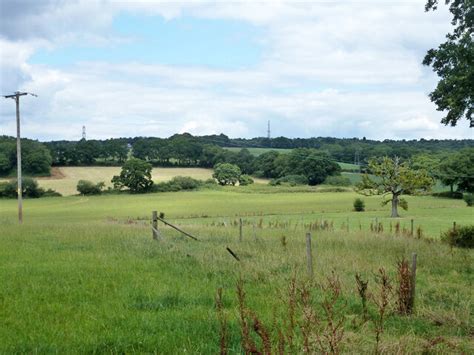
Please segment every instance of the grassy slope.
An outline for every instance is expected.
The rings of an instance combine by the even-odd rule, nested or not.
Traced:
[[[373,350],[372,324],[354,325],[360,311],[353,278],[357,270],[370,279],[369,289],[374,291],[373,274],[381,266],[385,266],[393,278],[395,262],[402,256],[409,256],[413,250],[419,254],[416,315],[409,318],[389,316],[381,345],[388,351],[421,352],[428,339],[442,336],[466,352],[472,351],[468,333],[472,330],[471,315],[472,252],[450,249],[436,242],[430,243],[409,238],[377,235],[357,231],[359,220],[366,231],[371,220],[376,217],[387,225],[388,208],[381,208],[378,197],[366,198],[368,212],[362,213],[350,212],[354,193],[270,193],[264,194],[236,193],[237,188],[218,191],[89,197],[55,198],[25,201],[25,225],[18,227],[15,222],[15,201],[0,200],[0,320],[0,353],[23,352],[107,352],[216,353],[218,349],[218,333],[213,301],[216,288],[223,287],[231,329],[231,345],[234,352],[239,351],[239,337],[236,317],[235,282],[240,272],[244,275],[249,303],[268,324],[274,306],[279,306],[290,276],[294,273],[304,275],[304,230],[300,223],[321,218],[335,220],[336,230],[349,217],[351,232],[316,232],[314,241],[316,278],[319,283],[333,270],[340,275],[346,302],[346,349],[361,353]],[[472,220],[472,212],[463,202],[425,197],[411,197],[410,208],[400,223],[407,225],[412,217],[435,237],[455,220],[462,225]],[[151,209],[165,211],[168,217],[204,240],[199,243],[193,242],[163,227],[165,242],[152,242],[146,221],[136,219],[149,217]],[[252,241],[252,227],[244,226],[244,243],[237,242],[238,228],[212,226],[213,222],[230,222],[240,215],[250,224],[264,217],[264,229],[257,228],[258,243]],[[224,252],[227,245],[241,255],[242,261],[239,265]],[[269,228],[267,222],[279,220],[292,223],[289,228]],[[282,234],[287,237],[288,244],[284,250],[279,241]]]

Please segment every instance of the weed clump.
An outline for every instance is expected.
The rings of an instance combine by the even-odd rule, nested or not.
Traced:
[[[468,226],[460,226],[454,229],[454,228],[447,231],[441,236],[441,240],[453,247],[468,248],[474,248],[474,225],[470,225]]]

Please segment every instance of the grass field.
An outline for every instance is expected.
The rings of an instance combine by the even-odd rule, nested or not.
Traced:
[[[25,222],[23,226],[16,225],[16,201],[0,199],[0,353],[219,353],[219,330],[214,301],[217,288],[223,287],[225,312],[229,320],[229,353],[241,353],[235,284],[241,275],[244,280],[248,304],[269,328],[275,316],[283,322],[283,310],[289,281],[294,274],[298,280],[305,280],[305,234],[308,223],[321,219],[333,221],[335,230],[314,232],[314,308],[322,318],[324,313],[318,305],[325,293],[320,286],[333,270],[339,276],[342,286],[343,308],[345,335],[342,342],[345,353],[371,353],[374,348],[373,321],[376,316],[376,309],[370,302],[368,322],[361,322],[361,310],[354,279],[355,271],[369,279],[369,292],[377,293],[374,275],[379,267],[384,266],[395,284],[395,266],[398,259],[418,252],[417,296],[415,314],[409,317],[388,313],[380,348],[384,353],[472,353],[472,251],[452,249],[438,242],[390,235],[388,209],[380,206],[380,197],[365,198],[367,211],[363,213],[350,212],[355,193],[306,192],[292,193],[290,188],[247,187],[160,194],[49,198],[25,201]],[[408,197],[410,209],[398,221],[407,228],[412,217],[427,236],[435,239],[455,221],[459,224],[472,223],[473,212],[462,201],[424,197]],[[164,239],[159,242],[151,240],[149,217],[152,210],[164,211],[168,219],[202,239],[197,243],[168,228],[159,227]],[[384,224],[386,233],[374,235],[367,230],[375,218]],[[234,223],[240,216],[244,220],[243,242],[238,242],[238,228]],[[242,259],[238,263],[225,251],[228,246]]]
[[[106,186],[112,186],[111,182],[112,176],[120,174],[121,167],[61,167],[53,168],[52,176],[43,178],[42,177],[36,178],[40,186],[47,189],[50,188],[60,193],[65,196],[73,195],[77,194],[76,186],[79,180],[89,180],[93,182],[98,182],[102,181],[106,183]],[[213,170],[200,168],[171,168],[155,167],[152,172],[153,181],[158,182],[171,180],[175,176],[189,176],[196,179],[204,180],[212,178]],[[267,183],[268,181],[264,179],[254,179],[255,183]]]

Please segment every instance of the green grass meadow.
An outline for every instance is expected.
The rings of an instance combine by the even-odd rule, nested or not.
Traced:
[[[344,324],[343,353],[372,353],[375,345],[373,322],[360,322],[361,308],[354,278],[356,271],[368,279],[370,292],[377,293],[374,276],[380,267],[385,267],[395,284],[396,263],[400,258],[418,254],[417,292],[415,314],[401,317],[391,311],[387,317],[380,348],[383,353],[473,353],[472,298],[472,251],[450,248],[439,241],[440,232],[450,228],[454,220],[459,225],[472,223],[474,210],[467,207],[463,201],[430,197],[408,197],[409,211],[401,211],[400,225],[408,229],[412,218],[425,236],[421,239],[390,233],[389,207],[381,207],[380,197],[365,198],[366,213],[352,212],[352,202],[358,195],[352,192],[332,192],[327,188],[302,188],[251,186],[186,192],[132,195],[77,196],[24,200],[25,222],[20,227],[16,221],[16,201],[0,199],[0,353],[109,353],[210,354],[219,352],[219,329],[214,300],[218,288],[223,288],[225,312],[229,326],[229,353],[242,353],[235,288],[238,278],[243,277],[248,304],[268,326],[273,318],[284,319],[283,310],[290,279],[306,280],[305,237],[309,224],[322,220],[333,221],[334,231],[313,231],[315,309],[322,313],[318,305],[324,294],[320,286],[333,271],[339,276],[342,286]],[[150,218],[152,210],[163,211],[167,219],[199,238],[196,242],[161,224],[162,241],[151,240]],[[384,224],[384,233],[370,233],[370,224],[376,220]],[[243,241],[239,242],[237,220],[243,218]],[[228,254],[225,247],[231,248],[240,258],[240,263]],[[376,308],[370,304],[369,318],[376,318]]]

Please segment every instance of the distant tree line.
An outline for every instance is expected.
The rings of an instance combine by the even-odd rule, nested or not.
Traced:
[[[448,186],[462,186],[464,190],[471,190],[470,154],[458,153],[462,151],[471,152],[474,146],[474,140],[391,140],[377,141],[353,138],[348,139],[328,138],[288,138],[282,137],[272,138],[232,139],[222,134],[218,135],[195,136],[185,133],[165,138],[142,137],[101,140],[57,141],[41,143],[27,139],[23,140],[23,167],[27,175],[47,175],[50,171],[50,166],[78,166],[101,165],[122,166],[125,161],[132,157],[146,161],[155,166],[178,166],[212,168],[220,163],[230,163],[238,166],[242,174],[278,179],[289,175],[298,176],[295,181],[301,181],[301,175],[311,184],[319,183],[324,175],[330,176],[338,174],[338,170],[333,163],[336,161],[350,163],[358,162],[364,167],[370,159],[386,156],[399,158],[403,161],[410,161],[415,165],[428,171],[433,177],[441,179]],[[16,143],[14,138],[2,136],[0,140],[0,176],[11,175],[16,167]],[[284,148],[292,150],[288,155],[273,150],[256,157],[245,148]],[[227,150],[223,147],[243,147],[239,152]],[[459,163],[464,168],[461,174],[458,168]]]
[[[474,140],[391,140],[377,141],[365,139],[351,138],[344,139],[327,137],[309,138],[293,138],[279,137],[270,139],[260,137],[249,139],[236,138],[232,139],[223,134],[217,135],[195,136],[186,133],[174,135],[168,138],[143,137],[110,139],[106,140],[56,141],[44,143],[50,151],[54,165],[122,165],[123,161],[127,159],[129,152],[135,157],[161,165],[192,166],[212,167],[217,162],[223,162],[235,158],[235,153],[220,149],[226,147],[290,149],[299,148],[311,148],[326,152],[330,157],[337,161],[349,163],[359,162],[364,166],[372,158],[386,156],[392,157],[396,156],[404,160],[420,154],[440,154],[453,152],[465,148],[474,146]]]

